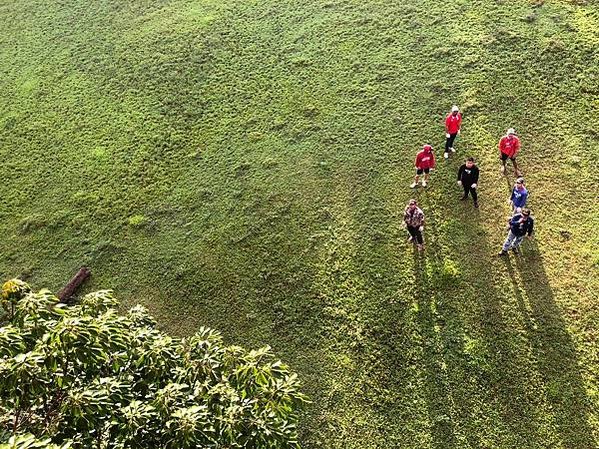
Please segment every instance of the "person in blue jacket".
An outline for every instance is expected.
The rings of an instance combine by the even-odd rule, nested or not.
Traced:
[[[510,198],[509,200],[510,204],[513,209],[513,214],[519,213],[524,206],[525,208],[528,197],[528,192],[525,186],[524,178],[521,177],[517,179]]]
[[[507,237],[499,254],[501,256],[507,255],[510,248],[517,254],[519,253],[519,248],[525,236],[532,239],[534,228],[534,221],[531,215],[531,210],[523,207],[521,211],[509,219],[508,224],[509,231]]]

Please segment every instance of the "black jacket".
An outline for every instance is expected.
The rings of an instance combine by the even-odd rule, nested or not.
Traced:
[[[466,168],[466,164],[462,164],[459,169],[458,174],[458,180],[462,182],[463,185],[468,187],[473,184],[478,183],[479,175],[479,171],[478,166],[474,165],[470,168]]]
[[[534,222],[533,218],[529,216],[525,217],[521,214],[516,214],[510,219],[509,223],[511,232],[515,235],[519,237],[523,236],[527,234],[531,236],[534,230]]]

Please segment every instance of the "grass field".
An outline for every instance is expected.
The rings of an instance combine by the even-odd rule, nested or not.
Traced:
[[[82,264],[94,272],[87,289],[112,288],[125,304],[145,303],[168,331],[185,336],[204,324],[222,331],[228,343],[254,347],[269,344],[301,377],[312,402],[301,422],[302,445],[306,448],[543,448],[588,449],[599,447],[599,9],[594,1],[420,0],[192,0],[97,0],[18,0],[0,2],[0,256],[0,279],[22,276],[35,288],[60,289]],[[519,257],[499,258],[513,174],[500,175],[496,144],[510,125],[517,129],[523,146],[519,159],[528,184],[538,232]],[[462,107],[464,120],[455,158],[439,164],[426,191],[409,190],[416,150],[429,140],[442,154],[444,116],[454,102]],[[481,168],[480,211],[460,201],[455,171],[466,155],[475,155]],[[417,196],[427,216],[425,254],[415,254],[401,225],[403,208],[410,197]]]

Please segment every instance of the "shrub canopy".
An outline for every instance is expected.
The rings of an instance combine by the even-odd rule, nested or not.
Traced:
[[[154,320],[142,306],[136,306],[123,316],[115,311],[118,303],[109,290],[87,294],[76,306],[65,306],[46,289],[34,293],[26,283],[12,279],[3,285],[1,301],[4,313],[0,330],[0,448],[70,447],[101,448],[217,448],[298,448],[296,426],[298,407],[308,401],[298,390],[298,379],[285,365],[273,358],[270,348],[248,351],[238,346],[225,346],[220,334],[203,327],[193,337],[182,339],[171,337],[158,329]]]

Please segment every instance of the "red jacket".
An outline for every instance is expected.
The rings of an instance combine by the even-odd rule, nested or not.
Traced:
[[[518,137],[513,135],[511,136],[506,135],[500,139],[499,146],[500,152],[507,155],[509,157],[515,157],[520,148],[520,142]]]
[[[451,113],[447,116],[445,120],[445,124],[446,132],[450,134],[454,134],[458,132],[460,129],[462,118],[461,113],[458,112],[456,116],[455,116]]]
[[[417,169],[429,169],[435,167],[435,160],[434,155],[431,151],[427,151],[423,149],[416,155],[415,165]]]

